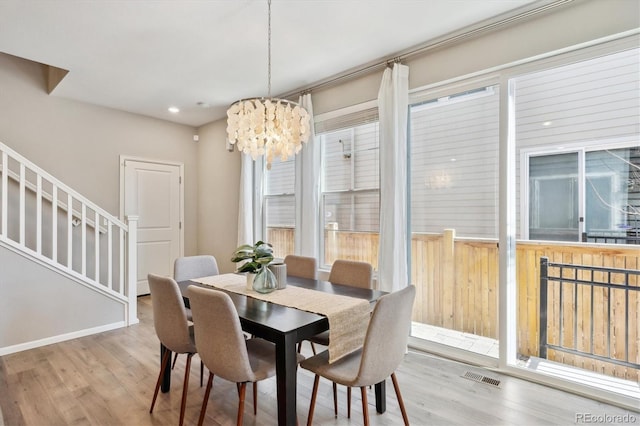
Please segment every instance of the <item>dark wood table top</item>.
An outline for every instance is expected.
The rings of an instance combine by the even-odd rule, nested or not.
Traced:
[[[287,333],[297,330],[299,335],[297,340],[302,340],[328,329],[328,321],[325,316],[257,299],[244,295],[231,292],[226,292],[231,298],[237,310],[243,329],[248,332],[252,332],[257,328],[262,329],[263,333],[268,329],[281,333]],[[320,280],[315,280],[289,276],[287,280],[287,285],[295,286],[333,294],[359,298],[374,303],[387,292],[340,285]],[[187,286],[192,285],[213,289],[213,287],[191,281],[183,281],[178,284],[185,300],[185,305],[189,308]]]

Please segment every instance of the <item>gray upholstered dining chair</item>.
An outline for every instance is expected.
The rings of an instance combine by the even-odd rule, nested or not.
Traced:
[[[317,279],[317,260],[312,257],[293,255],[286,255],[283,261],[287,266],[287,275],[292,276],[311,279]]]
[[[178,282],[207,276],[218,275],[219,273],[217,262],[214,256],[208,255],[196,255],[177,258],[174,262],[174,280]],[[188,320],[192,321],[192,312],[188,307],[186,310]],[[172,365],[172,369],[174,368],[178,357],[178,353],[176,353]],[[202,370],[201,372],[201,381],[202,379]]]
[[[198,255],[194,256],[190,256],[177,258],[174,263],[174,279],[178,282],[196,278],[215,275],[219,274],[218,266],[215,257],[210,255]]]
[[[348,387],[348,409],[350,417],[350,387],[357,387],[361,389],[364,424],[369,425],[367,398],[367,387],[383,381],[390,376],[392,380],[405,425],[409,425],[408,419],[396,377],[394,372],[403,360],[406,350],[411,323],[412,308],[415,297],[415,287],[411,285],[403,289],[383,296],[377,301],[370,321],[362,348],[333,363],[329,364],[327,350],[302,362],[301,367],[315,373],[315,377],[308,418],[307,425],[311,425],[313,416],[319,380],[322,377]]]
[[[183,424],[189,380],[191,360],[192,356],[198,352],[194,341],[193,327],[189,326],[182,296],[176,281],[169,277],[163,277],[148,273],[148,279],[152,303],[154,326],[157,335],[160,341],[168,350],[164,354],[161,361],[161,366],[150,409],[152,414],[157,397],[159,388],[165,371],[168,367],[170,360],[170,351],[187,355],[180,413],[179,424]]]
[[[247,381],[253,383],[254,414],[257,414],[257,382],[275,375],[276,371],[275,345],[262,339],[256,338],[245,340],[241,327],[237,312],[229,295],[221,291],[193,286],[188,286],[188,294],[193,312],[196,344],[199,345],[199,354],[204,363],[210,371],[199,419],[199,425],[203,424],[214,375],[238,384],[239,402],[237,416],[237,424],[242,425]],[[301,361],[304,357],[299,356],[297,360]]]

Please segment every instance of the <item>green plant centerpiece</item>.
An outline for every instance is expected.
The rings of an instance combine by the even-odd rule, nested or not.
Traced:
[[[237,269],[237,273],[247,273],[247,287],[261,293],[269,293],[273,291],[277,288],[277,281],[274,275],[267,266],[274,258],[272,245],[263,241],[259,241],[252,245],[246,244],[238,247],[230,260],[235,263],[243,262]]]

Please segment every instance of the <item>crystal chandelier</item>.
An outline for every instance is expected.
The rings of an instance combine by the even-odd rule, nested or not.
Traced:
[[[308,143],[310,131],[309,121],[310,117],[307,111],[296,103],[288,100],[271,97],[271,0],[268,0],[268,93],[267,97],[244,99],[237,101],[230,106],[227,112],[227,135],[229,143],[237,145],[239,151],[252,156],[254,161],[259,155],[265,155],[267,169],[271,169],[271,163],[275,157],[280,157],[281,161],[286,161],[288,157],[296,154],[302,149],[302,143]]]

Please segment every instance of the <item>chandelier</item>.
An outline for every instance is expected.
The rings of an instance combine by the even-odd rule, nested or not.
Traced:
[[[249,155],[255,160],[259,156],[264,155],[267,169],[271,169],[271,164],[274,158],[278,157],[285,162],[289,157],[298,153],[302,147],[302,143],[307,143],[310,135],[310,117],[307,111],[296,103],[288,100],[271,97],[271,0],[268,0],[268,97],[263,97],[244,99],[234,102],[227,111],[227,135],[229,143],[237,145],[239,151]]]

